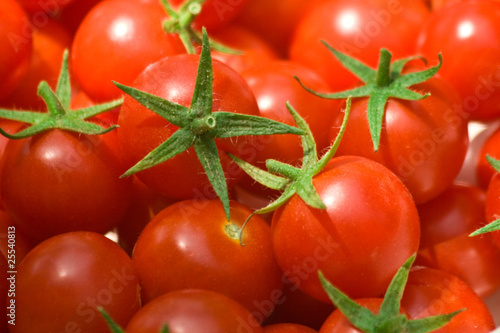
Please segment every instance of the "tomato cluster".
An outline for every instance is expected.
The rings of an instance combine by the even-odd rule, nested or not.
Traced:
[[[0,322],[0,333],[49,332],[255,332],[278,333],[389,332],[491,332],[499,322],[500,248],[500,1],[492,0],[0,0],[0,241],[1,291],[5,301]]]

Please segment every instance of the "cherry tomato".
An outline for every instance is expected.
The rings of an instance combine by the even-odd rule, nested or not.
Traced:
[[[161,22],[168,16],[159,1],[147,0],[111,0],[101,2],[91,9],[77,30],[72,47],[72,66],[75,77],[84,92],[93,100],[98,102],[105,101],[120,97],[122,93],[112,82],[113,80],[129,86],[138,74],[151,63],[170,55],[185,53],[185,49],[177,35],[164,33]]]
[[[486,216],[486,222],[490,223],[496,220],[500,219],[500,174],[496,173],[492,178],[488,187],[486,194],[485,210]],[[492,231],[491,235],[496,244],[500,247],[500,231]]]
[[[73,1],[64,7],[58,12],[57,19],[67,30],[72,36],[74,36],[78,28],[85,17],[90,10],[100,2],[104,0],[85,0],[83,1]]]
[[[144,306],[131,320],[126,329],[126,333],[159,333],[167,324],[170,333],[198,332],[210,333],[235,332],[261,333],[262,329],[259,324],[246,308],[234,300],[216,292],[206,290],[190,289],[171,292],[160,296]]]
[[[479,188],[465,184],[455,183],[438,197],[418,207],[421,224],[421,242],[416,263],[427,267],[439,269],[455,275],[470,285],[480,297],[484,298],[492,294],[500,288],[500,266],[491,263],[500,262],[500,251],[493,242],[489,233],[482,236],[470,237],[468,235],[486,224],[485,215],[485,192]]]
[[[500,151],[499,147],[500,137],[500,127],[498,127],[492,132],[487,134],[486,140],[482,144],[476,157],[475,165],[476,169],[476,173],[479,185],[484,189],[487,189],[490,181],[496,172],[494,168],[490,165],[486,158],[486,154],[496,159],[500,159]]]
[[[397,270],[418,249],[420,230],[417,210],[410,194],[402,182],[384,166],[367,158],[352,156],[340,156],[331,160],[326,169],[313,178],[313,185],[327,208],[323,210],[309,207],[300,197],[295,195],[274,213],[272,223],[273,242],[276,258],[290,283],[316,298],[330,302],[322,288],[316,273],[319,268],[330,282],[353,298],[376,297],[383,294]]]
[[[402,306],[408,313],[412,319],[418,319],[441,314],[448,314],[462,309],[466,310],[457,315],[445,326],[435,331],[435,333],[478,332],[488,333],[495,328],[492,315],[485,304],[470,287],[470,286],[455,276],[439,270],[416,266],[411,270],[402,300]]]
[[[496,33],[500,26],[500,2],[493,0],[472,0],[468,1],[453,1],[433,12],[423,28],[418,39],[418,53],[422,54],[427,57],[432,57],[441,51],[444,61],[440,74],[454,86],[461,95],[461,103],[469,113],[470,118],[484,120],[498,118],[500,114],[498,106],[500,102],[500,95],[498,77],[498,70],[500,63],[500,36]]]
[[[2,78],[0,82],[0,100],[13,91],[27,73],[29,67],[32,49],[32,31],[30,23],[26,14],[20,4],[15,0],[5,0],[0,2],[0,77]]]
[[[265,326],[263,328],[263,332],[266,333],[317,333],[317,331],[311,328],[299,324],[287,323],[282,323],[280,324],[276,324]]]
[[[252,217],[243,230],[242,241],[244,245],[240,244],[238,231],[251,213],[249,209],[235,201],[231,202],[231,221],[227,222],[222,205],[218,199],[206,200],[184,200],[169,206],[157,215],[145,228],[139,237],[133,252],[133,260],[140,277],[145,303],[169,291],[191,288],[207,289],[222,293],[236,300],[249,309],[257,317],[262,315],[267,316],[273,311],[277,301],[282,295],[281,272],[275,260],[272,250],[270,228],[266,221],[257,216]]]
[[[200,197],[214,197],[215,193],[193,148],[192,147],[173,158],[148,169],[138,172],[137,177],[150,188],[167,197],[178,200]],[[119,141],[127,166],[131,167],[170,137],[178,128],[127,95],[120,110],[118,134]],[[191,104],[199,63],[199,55],[179,55],[174,57],[167,57],[151,65],[139,75],[132,87],[187,107]],[[214,79],[212,111],[225,111],[253,115],[258,115],[258,107],[253,93],[241,76],[228,66],[214,59],[213,64]],[[235,155],[250,154],[253,150],[251,138],[239,137],[240,138],[216,139],[220,160],[226,176],[228,187],[232,187],[244,173],[224,152],[230,152]]]
[[[308,66],[320,73],[335,92],[351,88],[356,84],[358,79],[347,71],[332,55],[321,41],[325,41],[340,51],[356,58],[372,67],[376,67],[378,61],[380,48],[384,47],[392,53],[395,59],[415,55],[415,40],[420,32],[422,23],[429,17],[429,11],[423,2],[411,0],[396,1],[380,0],[322,0],[312,2],[298,23],[290,48],[289,57],[293,60]],[[431,56],[435,57],[438,51]]]
[[[84,2],[88,0],[17,0],[21,5],[24,9],[27,12],[34,16],[36,15],[40,16],[45,14],[47,18],[50,14],[52,16],[56,14],[68,5],[74,2]]]
[[[39,241],[63,232],[83,230],[105,233],[117,225],[128,207],[131,196],[131,179],[119,179],[124,170],[114,131],[100,136],[82,135],[55,129],[22,140],[11,140],[5,149],[4,164],[1,176],[1,190],[4,207],[17,225],[33,240]]]
[[[0,209],[0,251],[6,259],[10,259],[9,263],[15,267],[22,261],[25,256],[29,253],[33,246],[25,234],[20,230],[16,226],[8,214]]]
[[[34,326],[39,332],[68,332],[73,331],[99,333],[109,332],[107,325],[96,307],[103,307],[110,316],[120,325],[126,325],[130,318],[140,309],[139,286],[138,279],[129,256],[115,243],[102,235],[90,232],[72,232],[53,237],[39,244],[28,254],[18,268],[16,276],[16,324],[9,327],[11,333],[27,332],[32,331]]]

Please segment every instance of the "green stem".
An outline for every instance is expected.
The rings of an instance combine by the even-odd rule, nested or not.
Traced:
[[[380,54],[380,55],[376,77],[376,82],[377,86],[381,87],[385,87],[389,86],[392,80],[391,78],[390,69],[392,55],[389,51],[385,49],[381,49]]]

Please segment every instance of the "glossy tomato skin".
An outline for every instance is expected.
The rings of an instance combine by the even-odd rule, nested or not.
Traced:
[[[486,198],[485,207],[486,219],[488,223],[492,222],[496,220],[500,219],[500,174],[496,173],[491,179],[490,183],[486,192]],[[500,249],[500,231],[492,231],[491,235],[494,241]]]
[[[495,169],[491,166],[486,158],[486,154],[495,159],[500,159],[500,126],[491,132],[487,134],[487,137],[480,147],[476,157],[475,165],[474,165],[478,183],[480,187],[486,190],[488,186],[491,179],[496,173]]]
[[[204,197],[214,197],[214,191],[196,154],[193,147],[160,164],[137,173],[137,177],[146,185],[164,196],[177,200]],[[127,166],[132,167],[150,152],[169,138],[179,128],[140,104],[129,96],[126,96],[120,111],[118,122],[119,126],[117,133]],[[189,107],[192,99],[200,56],[192,55],[179,55],[174,57],[167,57],[149,66],[134,82],[133,87],[176,103]],[[213,60],[213,69],[214,75],[212,112],[225,111],[258,116],[258,106],[252,91],[238,73],[223,63]],[[223,152],[229,152],[246,160],[253,152],[253,139],[248,137],[216,139],[220,160],[230,188],[242,177],[243,171]]]
[[[421,242],[416,263],[427,267],[439,269],[455,275],[470,285],[480,297],[484,298],[494,293],[500,286],[500,266],[491,263],[500,262],[500,250],[493,242],[490,234],[469,238],[469,234],[485,225],[485,192],[477,187],[459,183],[455,183],[448,189],[436,198],[418,207],[421,224]]]
[[[445,326],[435,331],[435,333],[478,332],[488,333],[495,328],[495,326],[492,315],[486,305],[472,289],[470,286],[460,279],[453,275],[440,270],[432,269],[421,266],[414,266],[410,272],[407,285],[401,303],[412,319],[419,319],[431,316],[443,314],[448,314],[462,309],[466,310],[457,315]]]
[[[2,77],[0,84],[0,100],[4,98],[13,91],[27,73],[29,66],[32,49],[32,32],[28,18],[26,14],[20,5],[16,0],[5,0],[0,3],[0,77]]]
[[[272,222],[273,242],[276,258],[290,283],[316,298],[329,302],[317,276],[317,270],[321,270],[327,279],[333,284],[353,298],[376,297],[383,294],[397,270],[418,248],[420,228],[417,210],[409,192],[401,181],[391,172],[380,164],[362,157],[350,156],[341,156],[331,160],[326,169],[313,178],[313,183],[319,195],[327,207],[324,211],[309,207],[298,196],[294,196],[274,213]]]
[[[160,296],[144,306],[130,321],[126,329],[126,333],[159,333],[166,323],[170,333],[201,332],[211,333],[230,332],[262,333],[262,329],[259,324],[246,308],[234,300],[223,295],[212,291],[195,289],[190,289],[171,292]]]
[[[130,179],[119,179],[124,170],[116,139],[116,133],[112,132],[99,136],[90,136],[71,133],[56,129],[25,139],[10,141],[6,148],[1,178],[1,188],[4,207],[17,225],[34,241],[40,241],[64,232],[83,230],[105,233],[117,225],[128,207],[132,189]]]
[[[276,324],[265,326],[263,328],[263,332],[266,333],[317,333],[317,331],[309,327],[303,325],[290,323],[282,323],[280,324]]]
[[[429,19],[423,27],[417,43],[418,52],[431,59],[436,53],[441,52],[444,60],[440,73],[447,80],[454,85],[461,97],[463,105],[473,119],[485,120],[498,118],[500,115],[498,107],[500,100],[500,94],[498,90],[498,70],[500,55],[500,37],[498,33],[500,22],[500,2],[493,0],[470,0],[468,1],[452,1],[433,12]]]
[[[97,309],[100,305],[120,325],[124,326],[140,307],[139,282],[130,258],[117,244],[102,235],[90,232],[72,232],[56,236],[41,243],[30,252],[19,266],[16,277],[16,325],[10,327],[11,333],[28,332],[58,332],[75,331],[92,333],[109,332],[109,328]]]
[[[325,42],[340,51],[346,53],[375,68],[378,62],[380,48],[384,47],[390,51],[395,59],[415,55],[415,41],[421,29],[421,25],[429,15],[429,9],[420,1],[409,0],[401,1],[377,0],[320,0],[311,2],[306,11],[298,23],[291,44],[289,54],[290,59],[311,67],[324,77],[334,91],[339,91],[351,88],[357,83],[358,79],[340,64],[321,41]]]
[[[386,166],[400,178],[410,191],[416,203],[421,204],[439,195],[451,184],[460,171],[464,161],[469,144],[467,121],[467,117],[460,105],[457,94],[447,82],[437,77],[433,77],[424,83],[411,87],[416,91],[423,93],[431,93],[429,97],[419,101],[408,101],[389,99],[385,109],[385,114],[381,134],[379,151],[375,152],[371,138],[366,113],[368,100],[364,98],[353,101],[349,120],[345,134],[336,155],[358,155],[372,159]],[[343,118],[338,115],[332,128],[330,138],[335,138]]]
[[[170,55],[186,52],[178,36],[165,33],[162,28],[162,22],[167,16],[159,1],[147,0],[113,0],[101,2],[91,9],[78,28],[72,46],[72,66],[75,77],[82,89],[92,99],[96,101],[107,101],[119,97],[123,94],[112,82],[113,80],[129,86],[138,74],[151,63]]]
[[[282,275],[273,255],[269,224],[258,216],[253,217],[245,227],[242,239],[244,246],[240,244],[238,237],[228,231],[227,227],[240,228],[252,211],[235,201],[231,202],[231,219],[229,224],[226,220],[222,205],[218,199],[206,200],[184,200],[169,206],[157,215],[145,228],[139,237],[133,252],[134,265],[139,273],[145,303],[167,292],[188,288],[196,288],[212,290],[233,298],[249,309],[257,317],[265,317],[273,310],[276,302],[282,295]]]

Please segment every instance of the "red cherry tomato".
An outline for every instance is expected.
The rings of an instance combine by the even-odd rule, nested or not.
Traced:
[[[170,333],[198,332],[210,333],[233,332],[263,333],[259,324],[246,308],[232,299],[218,293],[206,290],[191,289],[171,292],[160,296],[144,306],[130,321],[126,329],[126,333],[159,333],[167,324]]]
[[[93,100],[98,102],[105,101],[120,97],[122,93],[112,82],[113,80],[129,86],[138,74],[150,64],[166,56],[182,53],[185,53],[185,49],[177,35],[165,33],[162,27],[162,22],[168,16],[159,1],[145,0],[110,0],[101,2],[92,8],[78,28],[72,46],[72,66],[75,77],[84,92]]]
[[[10,333],[31,332],[35,326],[40,332],[59,332],[78,331],[82,333],[106,333],[110,330],[96,307],[102,307],[120,325],[126,325],[130,318],[140,309],[139,281],[129,256],[116,244],[102,235],[89,232],[73,232],[56,236],[41,243],[28,254],[18,268],[16,276],[16,324],[9,327]]]
[[[161,212],[145,227],[138,240],[133,252],[134,264],[139,274],[145,303],[167,292],[188,288],[207,289],[222,293],[236,300],[258,316],[263,312],[264,316],[270,315],[276,304],[275,299],[282,296],[281,272],[275,260],[272,250],[270,228],[266,221],[257,216],[253,217],[243,229],[242,241],[244,246],[240,244],[237,232],[252,211],[237,202],[231,202],[231,222],[226,220],[222,205],[218,199],[211,200],[188,200],[179,202],[169,206]]]
[[[313,183],[320,197],[326,206],[326,210],[321,210],[307,206],[298,196],[294,196],[274,213],[272,223],[273,241],[276,258],[290,283],[316,298],[330,302],[322,288],[317,275],[317,269],[321,270],[328,280],[352,298],[377,297],[384,293],[397,270],[418,248],[420,233],[418,214],[412,198],[406,187],[395,175],[382,165],[366,158],[351,156],[341,156],[331,160],[326,169],[313,178]]]
[[[21,5],[24,9],[27,12],[34,16],[37,15],[46,15],[47,18],[50,15],[55,15],[68,5],[74,2],[84,2],[88,0],[17,0]]]
[[[484,189],[487,189],[491,179],[496,173],[495,169],[490,165],[486,158],[486,154],[496,159],[500,159],[500,127],[499,127],[489,134],[488,132],[485,140],[482,144],[476,157],[475,165],[476,169],[476,173],[479,185]]]
[[[16,267],[31,250],[33,246],[22,230],[19,230],[6,212],[0,210],[0,251],[6,259],[9,259],[9,265]]]
[[[263,332],[266,333],[317,333],[317,331],[311,328],[299,324],[287,323],[282,323],[280,324],[276,324],[265,326],[263,328]]]
[[[496,173],[491,179],[490,183],[487,190],[486,195],[485,209],[486,217],[486,222],[490,223],[496,220],[500,219],[500,174]],[[500,231],[492,231],[491,235],[496,244],[500,247]]]
[[[421,29],[422,25],[429,15],[429,11],[423,2],[411,0],[394,1],[380,0],[321,0],[312,2],[298,23],[290,48],[290,59],[311,67],[323,76],[335,92],[351,88],[356,84],[358,79],[340,64],[332,55],[321,41],[326,42],[340,51],[356,58],[372,67],[376,67],[379,57],[380,48],[384,47],[392,53],[395,59],[415,55],[415,41]],[[436,57],[437,52],[431,56]]]

